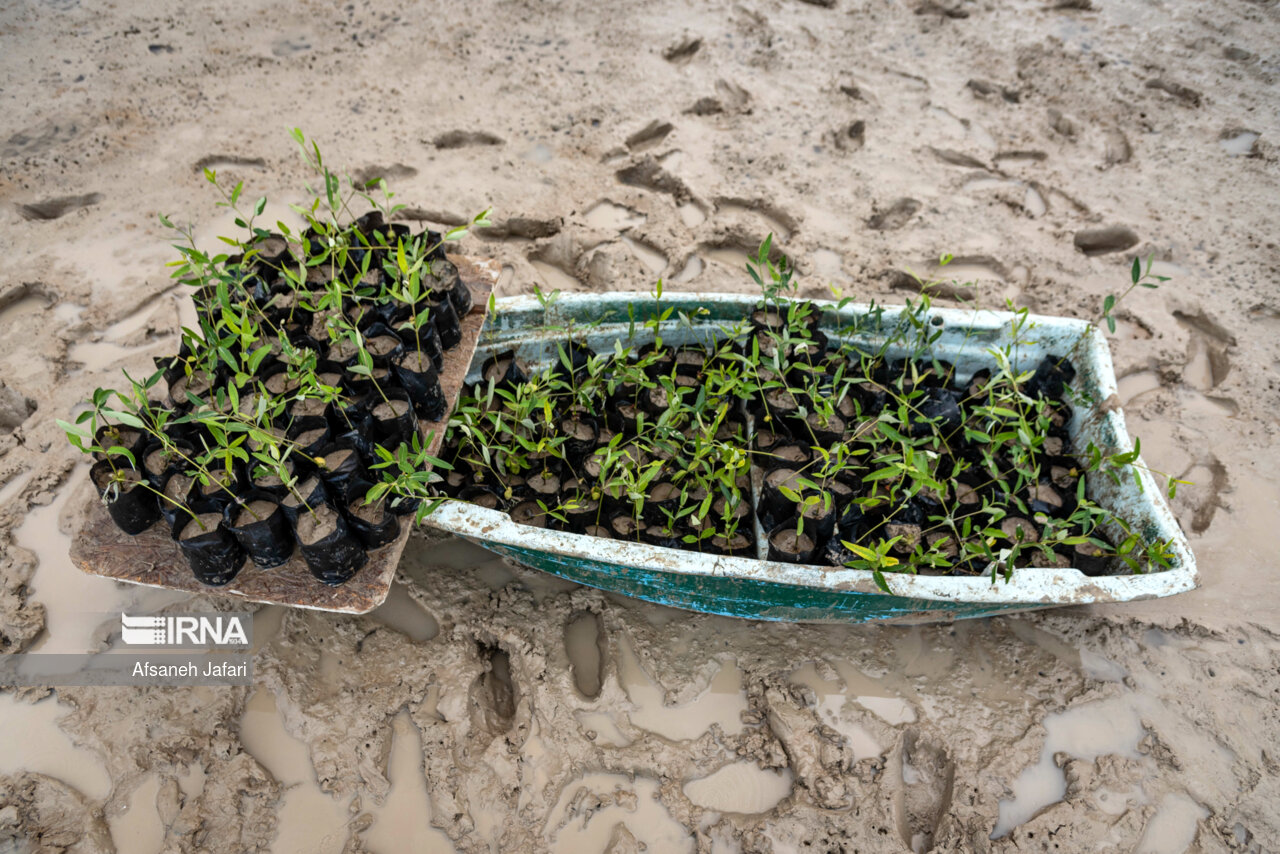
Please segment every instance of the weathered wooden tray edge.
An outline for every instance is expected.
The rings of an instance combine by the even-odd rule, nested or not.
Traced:
[[[123,533],[112,521],[93,490],[88,490],[77,512],[79,523],[70,548],[70,560],[85,573],[129,583],[315,610],[359,614],[370,612],[385,601],[412,528],[412,517],[402,517],[401,533],[394,541],[369,554],[368,562],[349,582],[332,588],[313,578],[299,552],[281,567],[265,570],[248,563],[229,585],[213,588],[196,581],[178,547],[159,523],[135,538]],[[450,256],[473,295],[474,310],[461,320],[463,338],[458,347],[446,354],[446,363],[440,379],[451,412],[464,383],[484,325],[490,295],[496,283],[501,268],[496,262],[460,256]],[[422,424],[423,433],[433,433],[428,451],[434,454],[443,440],[445,421]]]

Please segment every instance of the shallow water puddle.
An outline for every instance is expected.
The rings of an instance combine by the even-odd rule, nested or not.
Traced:
[[[59,529],[58,519],[67,502],[86,479],[88,466],[79,466],[67,479],[52,504],[32,510],[14,532],[14,542],[36,554],[39,564],[30,586],[32,598],[46,607],[46,631],[31,649],[40,652],[83,652],[96,649],[99,629],[118,629],[120,612],[150,613],[166,605],[190,598],[191,594],[120,583],[81,572],[69,559],[70,538]]]
[[[27,469],[26,471],[21,471],[16,474],[0,488],[0,506],[6,505],[16,497],[30,480],[36,471]]]
[[[601,691],[604,675],[604,662],[608,647],[603,641],[601,624],[598,615],[584,611],[573,615],[565,628],[565,644],[575,685],[584,698],[593,699],[598,697]]]
[[[703,272],[704,267],[704,263],[700,257],[696,255],[691,255],[686,261],[682,269],[671,279],[676,282],[683,283],[691,281]]]
[[[240,739],[243,747],[283,785],[294,785],[314,778],[314,771],[305,745],[288,733],[283,726],[274,695],[271,691],[260,689],[254,691],[247,703],[240,722]]]
[[[580,282],[574,277],[557,266],[542,261],[530,259],[530,263],[536,271],[544,286],[553,289],[575,291],[581,288]]]
[[[936,266],[932,268],[929,275],[931,279],[964,284],[971,284],[983,281],[1006,282],[1005,276],[993,267],[980,261],[966,261],[962,259],[957,259],[944,267]]]
[[[588,225],[596,229],[620,231],[642,224],[646,221],[646,217],[642,214],[627,207],[615,204],[608,200],[602,200],[586,211],[584,217]]]
[[[623,236],[622,241],[650,272],[661,274],[668,265],[668,259],[661,252],[644,242]]]
[[[365,809],[376,817],[372,827],[362,835],[362,840],[369,851],[385,854],[404,851],[452,851],[453,847],[447,835],[430,824],[431,808],[425,775],[421,734],[406,711],[401,711],[392,723],[392,741],[387,773],[391,788],[383,806],[365,803]]]
[[[783,222],[784,214],[780,217],[776,209],[772,209],[765,203],[741,203],[736,201],[722,200],[717,204],[717,213],[722,214],[736,213],[757,218],[764,224],[763,233],[773,234],[775,244],[790,239],[792,228]]]
[[[1161,385],[1159,376],[1155,371],[1136,371],[1121,377],[1117,382],[1117,393],[1123,407],[1127,408],[1136,405],[1137,401],[1144,396],[1159,389]]]
[[[371,618],[390,628],[406,635],[415,642],[425,642],[435,637],[439,632],[439,626],[434,616],[409,595],[407,588],[399,582],[394,582],[385,602],[369,614]]]
[[[578,710],[574,714],[584,733],[594,733],[593,743],[607,747],[627,747],[633,742],[620,729],[616,721],[612,715],[606,712],[591,712]]]
[[[636,708],[628,713],[631,724],[674,741],[696,738],[708,730],[713,723],[718,724],[726,734],[737,734],[743,727],[741,716],[748,708],[741,682],[741,671],[733,664],[724,664],[712,679],[708,688],[700,696],[681,706],[664,705],[664,691],[645,671],[628,640],[621,637],[618,641],[618,674],[621,685]]]
[[[681,219],[687,228],[694,228],[706,221],[707,217],[705,213],[698,205],[691,203],[686,203],[679,206],[678,211]]]
[[[132,357],[148,355],[162,344],[168,344],[168,341],[158,341],[138,347],[126,347],[110,341],[73,343],[68,349],[67,358],[68,363],[82,365],[83,369],[70,371],[72,376],[82,371],[93,372],[116,368],[119,363],[124,362]],[[149,359],[138,359],[139,364],[151,364]]]
[[[341,852],[347,839],[350,816],[347,805],[320,791],[305,743],[293,737],[284,727],[272,692],[258,689],[250,698],[240,722],[239,735],[242,746],[286,789],[277,808],[278,833],[271,850],[279,852],[310,852],[325,854]]]
[[[494,553],[459,537],[449,537],[442,540],[427,542],[414,538],[409,541],[401,569],[412,577],[423,577],[441,568],[468,572],[473,574],[491,588],[496,590],[506,586],[515,576],[502,558]]]
[[[71,785],[90,799],[103,800],[110,794],[111,780],[104,765],[93,751],[76,747],[69,738],[56,724],[69,710],[58,705],[52,696],[35,703],[28,703],[17,699],[9,692],[0,696],[0,716],[8,732],[21,735],[5,739],[5,747],[0,753],[0,774],[11,774],[26,771],[48,775]]]
[[[1228,156],[1235,157],[1251,154],[1260,134],[1253,131],[1244,130],[1237,133],[1228,135],[1219,140],[1219,144]]]
[[[1036,218],[1044,215],[1047,211],[1047,204],[1040,192],[1033,187],[1029,186],[1026,189],[1024,199],[1024,208],[1031,217]]]
[[[289,609],[285,606],[273,605],[265,605],[252,614],[253,638],[252,653],[256,655],[260,651],[278,635],[285,616]]]
[[[1092,760],[1107,754],[1115,754],[1133,759],[1141,758],[1135,748],[1145,733],[1131,698],[1115,698],[1082,705],[1045,718],[1043,724],[1048,732],[1040,759],[1036,764],[1024,770],[1010,785],[1014,795],[1013,799],[1000,801],[998,822],[991,835],[993,839],[1005,836],[1014,828],[1033,818],[1040,810],[1062,799],[1066,792],[1066,781],[1063,771],[1054,763],[1053,756],[1060,752],[1076,758]]]
[[[736,272],[742,272],[746,269],[749,259],[747,252],[741,249],[730,247],[708,247],[702,251],[709,259],[730,268]]]
[[[814,272],[825,280],[838,279],[846,279],[843,269],[843,260],[841,254],[831,249],[820,248],[813,251],[810,256],[814,268]]]
[[[751,814],[768,812],[792,792],[794,776],[790,769],[784,769],[781,773],[760,768],[755,762],[737,762],[725,766],[706,777],[688,781],[683,788],[687,797],[698,806],[723,812]]]
[[[546,836],[554,838],[550,849],[557,854],[577,854],[581,852],[600,852],[606,850],[618,824],[622,824],[649,852],[694,852],[694,840],[688,829],[678,822],[657,799],[658,781],[648,778],[631,778],[624,774],[590,773],[565,786],[546,823]]]
[[[111,341],[120,341],[143,327],[153,314],[170,300],[178,297],[168,295],[170,291],[164,291],[148,299],[130,313],[120,320],[113,323],[102,332],[102,338]]]
[[[1172,792],[1164,797],[1156,813],[1147,824],[1134,854],[1181,854],[1189,848],[1195,839],[1198,822],[1209,817],[1209,811],[1186,795]]]
[[[891,725],[897,725],[914,722],[917,718],[915,710],[910,702],[895,694],[876,680],[869,677],[851,663],[846,661],[833,661],[831,664],[845,684],[848,693],[853,694],[852,699]]]
[[[883,748],[869,731],[854,720],[846,710],[850,699],[847,688],[838,681],[827,681],[818,676],[815,664],[810,661],[790,676],[791,683],[805,686],[814,691],[816,698],[816,710],[821,721],[844,736],[856,760],[880,756],[883,752]]]
[[[0,309],[0,327],[12,331],[18,331],[31,318],[43,314],[49,307],[49,302],[42,296],[28,292],[29,294]]]
[[[156,803],[160,782],[158,775],[150,773],[131,793],[126,809],[116,814],[106,816],[112,840],[118,850],[130,854],[153,854],[163,849],[165,829],[160,819]]]

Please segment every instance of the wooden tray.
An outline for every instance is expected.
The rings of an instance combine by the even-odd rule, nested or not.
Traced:
[[[401,517],[401,532],[395,541],[369,553],[366,565],[344,584],[333,588],[314,579],[297,549],[288,562],[272,569],[259,569],[249,561],[233,581],[223,587],[208,587],[195,579],[175,542],[160,523],[135,537],[128,536],[114,524],[95,492],[91,489],[77,511],[78,521],[70,552],[71,560],[86,573],[147,586],[229,596],[251,601],[346,613],[367,613],[384,602],[412,528],[412,517]],[[463,337],[459,345],[446,353],[440,380],[451,413],[465,380],[485,320],[489,298],[501,269],[497,263],[450,255],[473,296],[473,311],[461,320]],[[434,455],[443,440],[447,416],[442,421],[422,423],[422,433],[435,432],[427,451]]]

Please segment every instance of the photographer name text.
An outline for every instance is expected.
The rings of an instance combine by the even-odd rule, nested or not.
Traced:
[[[242,678],[248,676],[248,662],[243,662],[238,664],[229,662],[207,662],[202,670],[198,662],[192,661],[182,664],[153,664],[149,661],[139,661],[134,664],[132,675],[138,678]]]

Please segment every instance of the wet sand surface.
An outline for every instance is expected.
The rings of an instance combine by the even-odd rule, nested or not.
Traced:
[[[172,250],[155,214],[192,222],[205,245],[232,226],[199,173],[207,165],[270,200],[266,220],[290,218],[308,175],[286,131],[300,125],[330,161],[368,178],[384,175],[421,220],[449,226],[492,204],[496,227],[465,240],[461,251],[501,261],[500,296],[544,288],[647,291],[658,274],[679,289],[747,291],[744,256],[770,230],[799,265],[802,294],[894,302],[914,293],[907,270],[932,273],[942,252],[982,304],[1085,317],[1125,284],[1132,255],[1154,255],[1169,284],[1126,301],[1112,343],[1126,417],[1150,467],[1193,481],[1172,503],[1200,562],[1203,588],[1171,599],[922,627],[764,625],[686,614],[585,589],[511,565],[465,543],[414,536],[387,605],[365,618],[263,608],[255,614],[255,689],[74,689],[0,694],[0,849],[106,851],[989,851],[1256,852],[1280,849],[1277,770],[1280,587],[1270,579],[1280,498],[1277,150],[1280,23],[1273,5],[1184,3],[746,2],[731,4],[476,3],[430,11],[395,2],[318,6],[132,3],[110,9],[68,0],[0,11],[0,652],[88,650],[117,642],[119,610],[225,608],[224,601],[128,587],[81,574],[68,561],[67,513],[88,477],[56,426],[91,389],[174,349],[190,303],[166,276]]]

